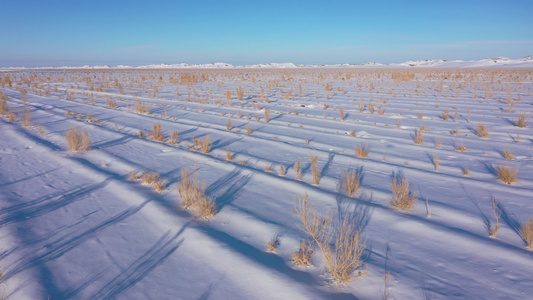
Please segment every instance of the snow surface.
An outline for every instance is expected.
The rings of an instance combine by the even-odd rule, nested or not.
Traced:
[[[514,125],[520,111],[533,116],[532,71],[523,69],[509,70],[319,70],[171,71],[123,71],[119,68],[106,71],[30,70],[4,72],[1,76],[11,76],[13,85],[0,87],[17,119],[14,123],[0,117],[0,289],[11,299],[383,299],[386,290],[389,299],[525,299],[533,295],[533,252],[527,249],[519,233],[520,225],[533,216],[533,133],[530,125],[521,129]],[[310,267],[297,267],[289,259],[306,236],[293,212],[293,200],[305,193],[321,213],[350,215],[366,240],[363,270],[369,273],[341,286],[330,281],[318,248],[314,252]],[[176,187],[182,168],[197,169],[198,178],[206,183],[206,194],[216,201],[218,211],[210,221],[202,220],[180,206]],[[413,211],[403,212],[389,207],[391,176],[402,171],[418,195]],[[64,135],[69,128],[87,128],[92,140],[92,149],[85,153],[68,152]],[[129,171],[159,171],[169,190],[158,194],[149,187],[127,180]],[[353,198],[338,188],[340,174],[351,167],[363,174],[361,188]],[[158,121],[167,137],[172,129],[181,133],[177,146],[137,137],[140,128],[147,134]],[[499,164],[519,168],[517,183],[504,185],[494,173]],[[211,136],[212,151],[205,155],[189,148],[194,138]],[[321,178],[318,186],[312,185],[309,154],[317,155]],[[495,224],[493,198],[501,214],[497,238],[488,238],[488,227]],[[31,128],[23,127],[16,113],[25,105],[31,109]],[[134,113],[131,108],[135,99],[151,105],[151,115]],[[169,83],[187,73],[203,78],[193,85]],[[355,158],[353,147],[361,144],[371,145],[369,158]],[[421,125],[427,127],[422,145],[414,145],[411,134]],[[487,140],[476,136],[474,127],[483,122],[491,133]],[[295,181],[294,162],[302,159],[303,181]],[[415,77],[406,81],[392,80],[392,73],[412,72]],[[279,235],[279,249],[268,253],[266,243]],[[458,62],[412,62],[416,66],[462,64]],[[509,162],[500,155],[503,149],[511,150],[517,157]],[[369,102],[384,109],[384,114],[369,113]],[[234,90],[241,85],[245,91],[244,99],[236,100]],[[117,110],[106,107],[106,96],[119,103]],[[499,59],[471,64],[502,64],[508,60]],[[102,124],[88,123],[85,118],[89,113]],[[286,176],[277,175],[280,163],[288,170]],[[437,154],[441,166],[436,172],[432,160]],[[454,149],[460,142],[468,148],[464,153]],[[269,123],[264,122],[264,109],[271,111]],[[225,100],[225,90],[234,93],[230,103]],[[446,122],[440,115],[448,109],[451,117]],[[236,155],[233,161],[226,160],[226,150]],[[339,107],[345,110],[346,120],[340,121]],[[153,96],[153,85],[160,81],[157,95]],[[25,104],[20,89],[29,90]],[[120,94],[114,80],[123,85],[124,93]],[[505,112],[511,100],[516,104],[510,112]],[[227,119],[232,120],[232,130],[226,131]],[[468,168],[471,176],[463,177],[462,168]],[[333,91],[324,91],[325,83],[333,85]],[[66,115],[66,111],[81,114],[81,118]],[[247,136],[245,126],[250,125],[254,133]],[[456,136],[449,134],[452,129],[460,129]],[[264,171],[272,163],[274,172]],[[386,273],[392,276],[385,287]],[[428,218],[426,200],[432,213]],[[486,96],[487,86],[493,95]]]

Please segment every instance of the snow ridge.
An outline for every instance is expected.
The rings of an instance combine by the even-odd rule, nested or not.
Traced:
[[[228,63],[218,62],[203,64],[191,64],[187,63],[167,64],[154,64],[139,66],[118,65],[113,67],[108,65],[98,65],[92,66],[88,65],[80,66],[43,67],[35,68],[16,67],[8,68],[0,68],[4,69],[255,69],[259,68],[264,69],[280,69],[303,68],[484,68],[501,67],[506,68],[510,67],[515,68],[533,68],[533,55],[518,59],[512,59],[504,57],[488,58],[477,60],[466,61],[460,60],[453,60],[451,61],[440,59],[412,60],[400,63],[396,63],[384,64],[376,62],[369,62],[362,64],[355,64],[347,63],[327,65],[306,65],[302,64],[298,65],[289,62],[281,63],[269,63],[246,65],[233,65]]]

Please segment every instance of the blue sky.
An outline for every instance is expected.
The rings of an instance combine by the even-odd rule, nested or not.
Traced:
[[[347,0],[319,1],[193,1],[82,0],[6,0],[1,3],[2,11],[0,19],[0,66],[39,66],[119,64],[138,65],[157,63],[198,63],[225,62],[233,64],[246,64],[272,62],[293,62],[299,64],[363,63],[371,61],[387,63],[418,59],[455,59],[468,60],[500,56],[519,58],[533,54],[533,0],[485,1],[440,1],[436,0],[414,1]]]

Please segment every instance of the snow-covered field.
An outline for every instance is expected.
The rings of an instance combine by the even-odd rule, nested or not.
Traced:
[[[6,106],[0,125],[0,290],[9,299],[460,299],[527,299],[533,296],[533,251],[528,249],[520,228],[533,216],[533,132],[530,118],[533,114],[533,69],[286,69],[196,70],[192,69],[8,70],[0,73],[0,97]],[[305,194],[321,215],[332,215],[332,235],[342,216],[348,219],[364,240],[363,266],[353,272],[363,274],[342,285],[331,279],[321,251],[302,229],[302,222],[295,214],[295,199]],[[209,219],[198,217],[193,209],[183,209],[177,190],[185,167],[205,184],[205,194],[216,203],[215,215]],[[408,180],[416,200],[411,210],[391,208],[391,181],[401,174]],[[70,152],[64,135],[70,128],[86,129],[92,142],[88,152]],[[131,170],[159,172],[165,186],[162,193],[129,178]],[[298,266],[290,259],[303,240],[315,245],[310,266]],[[360,178],[360,189],[351,198],[339,183],[347,170],[355,170]],[[518,170],[515,183],[507,184],[497,177],[502,165]],[[150,140],[154,124],[161,124],[165,142]],[[205,154],[195,147],[194,140],[210,138],[210,150]],[[369,145],[368,158],[357,158],[354,148]],[[489,136],[483,139],[476,130],[485,125]],[[302,178],[298,181],[295,163],[300,159]],[[170,133],[179,132],[177,144],[170,143]],[[516,126],[521,115],[529,122],[525,127]],[[319,157],[314,171],[309,156]],[[320,173],[318,184],[314,184],[313,171]],[[488,236],[497,224],[500,228],[492,238]],[[276,239],[274,252],[266,245]],[[504,158],[504,151],[515,156],[510,160]],[[415,144],[417,132],[424,140]],[[135,111],[143,106],[149,113]]]

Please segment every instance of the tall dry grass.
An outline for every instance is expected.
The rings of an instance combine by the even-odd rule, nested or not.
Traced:
[[[320,250],[324,259],[328,272],[334,281],[341,283],[347,283],[352,279],[366,274],[359,270],[363,264],[362,257],[365,245],[361,238],[360,233],[350,222],[348,216],[341,216],[337,227],[333,228],[331,215],[322,216],[315,207],[309,204],[308,195],[300,195],[295,201],[295,209],[293,213],[299,218],[302,224],[301,229],[311,237]]]

